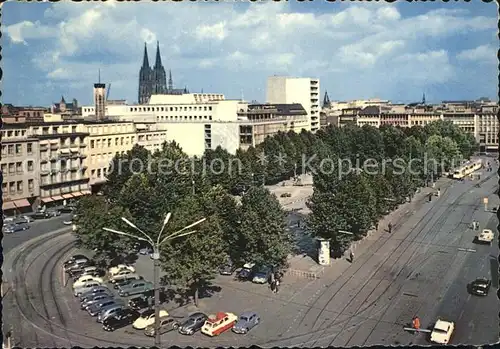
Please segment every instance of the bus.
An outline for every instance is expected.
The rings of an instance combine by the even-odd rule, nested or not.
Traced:
[[[453,172],[452,178],[457,179],[462,179],[468,176],[474,172],[482,168],[483,167],[483,163],[481,159],[470,161],[469,161],[464,164],[458,168]]]

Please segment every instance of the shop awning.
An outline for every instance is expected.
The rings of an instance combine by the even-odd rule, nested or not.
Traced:
[[[43,198],[40,200],[44,203],[48,203],[54,201],[53,198],[49,197],[45,197],[47,198]]]
[[[15,206],[18,208],[28,207],[31,206],[31,205],[27,199],[20,199],[22,200],[18,200],[14,201]]]
[[[53,201],[59,201],[65,199],[61,196],[52,196]]]
[[[3,202],[3,207],[2,205],[3,210],[15,209],[16,208],[14,204],[14,202],[10,201],[8,202]]]
[[[75,197],[70,193],[65,193],[67,194],[63,194],[62,197],[65,199],[69,199]]]
[[[81,194],[86,195],[90,195],[91,193],[91,191],[85,190],[81,192],[83,193]]]
[[[74,192],[72,193],[73,197],[78,197],[84,195],[82,192]]]

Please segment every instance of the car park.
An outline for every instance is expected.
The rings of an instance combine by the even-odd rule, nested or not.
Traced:
[[[270,267],[266,266],[262,266],[261,268],[257,269],[255,273],[253,275],[252,282],[254,283],[261,284],[265,284],[269,279],[272,271]]]
[[[106,293],[102,293],[94,296],[87,300],[82,301],[81,304],[81,309],[84,310],[97,303],[97,302],[114,299],[114,296]]]
[[[114,331],[118,329],[122,328],[131,324],[140,316],[139,312],[129,309],[125,309],[102,321],[104,331]]]
[[[74,294],[75,296],[79,296],[86,292],[90,291],[91,290],[95,287],[97,286],[101,286],[101,284],[95,281],[91,281],[84,284],[80,287],[74,289]]]
[[[111,276],[116,275],[121,271],[126,270],[128,270],[132,272],[133,273],[135,272],[135,268],[132,266],[127,265],[123,264],[120,264],[118,265],[109,269],[109,273]]]
[[[116,304],[111,305],[104,308],[101,311],[98,315],[96,321],[100,323],[122,311],[126,308],[122,301],[117,301]]]
[[[251,279],[253,273],[253,269],[255,265],[256,264],[250,263],[246,263],[237,274],[237,278],[241,280],[247,280]]]
[[[112,295],[112,292],[105,286],[98,286],[94,287],[88,291],[79,296],[81,302],[82,301],[98,294],[107,294]]]
[[[103,279],[101,278],[88,275],[82,275],[81,277],[76,280],[73,284],[73,288],[75,289],[80,287],[84,285],[89,282],[93,282],[94,281],[100,284],[104,283],[103,282]]]
[[[155,310],[153,309],[149,309],[143,312],[142,312],[140,317],[135,320],[133,324],[133,328],[136,329],[142,330],[146,328],[148,326],[154,323],[155,319]],[[169,316],[168,312],[164,310],[160,310],[160,318]]]
[[[430,337],[431,342],[439,344],[449,344],[452,335],[454,330],[454,323],[449,321],[438,319],[435,324]]]
[[[237,323],[233,326],[232,331],[238,334],[245,334],[249,331],[254,327],[259,324],[260,320],[259,316],[254,312],[243,312],[238,318]]]
[[[208,318],[209,317],[205,314],[200,312],[196,312],[188,316],[188,318],[183,321],[179,324],[178,325],[178,331],[180,334],[187,335],[192,335],[196,332],[200,330],[203,326]]]
[[[148,291],[153,290],[153,284],[144,280],[136,280],[120,288],[119,289],[119,295],[125,297],[132,295],[140,294]]]
[[[231,313],[221,312],[217,312],[216,314],[208,317],[201,329],[201,332],[206,335],[213,337],[213,336],[217,336],[230,329],[236,324],[238,318],[235,314]]]
[[[176,329],[178,325],[174,318],[168,317],[160,317],[159,332],[160,335],[171,331]],[[154,324],[147,326],[144,331],[144,335],[151,337],[155,336],[155,324]]]
[[[9,234],[14,233],[21,231],[24,231],[29,229],[29,225],[25,223],[16,224],[14,223],[12,224],[10,224],[3,226],[3,233]]]
[[[112,306],[118,304],[122,304],[124,303],[120,300],[114,299],[115,298],[112,298],[108,299],[104,299],[93,304],[87,308],[88,313],[92,316],[96,316],[104,309],[110,306]]]
[[[469,287],[469,292],[474,295],[479,296],[487,296],[489,292],[491,285],[491,280],[484,278],[478,278],[472,282],[468,285]]]

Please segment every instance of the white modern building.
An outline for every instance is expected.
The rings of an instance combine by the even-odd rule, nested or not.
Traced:
[[[185,153],[191,156],[201,156],[208,149],[215,149],[219,146],[234,154],[237,149],[256,145],[268,136],[280,131],[286,132],[292,130],[299,132],[308,125],[305,112],[302,106],[287,108],[278,105],[261,112],[253,111],[249,113],[249,103],[239,100],[226,100],[223,94],[182,94],[178,95],[155,95],[151,96],[149,103],[144,105],[108,104],[106,108],[106,118],[116,121],[150,124],[155,123],[158,130],[165,131],[167,141],[174,141],[180,145]],[[95,106],[82,106],[82,114],[84,118],[95,117]],[[255,113],[262,116],[256,119],[253,117]]]
[[[267,78],[267,87],[266,102],[272,104],[301,104],[306,111],[309,121],[309,127],[306,129],[314,132],[320,129],[320,104],[319,100],[320,96],[320,79],[276,76],[272,76]]]

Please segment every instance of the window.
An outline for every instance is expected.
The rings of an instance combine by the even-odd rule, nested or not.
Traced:
[[[16,155],[21,155],[22,153],[22,145],[20,144],[16,144]]]
[[[3,194],[7,194],[7,185],[6,183],[2,183],[2,192]]]
[[[1,169],[2,173],[6,173],[7,169],[7,164],[1,164]]]
[[[31,143],[27,143],[27,152],[28,154],[32,154],[33,150],[32,147],[33,149],[33,144]]]
[[[111,147],[112,144],[111,139],[112,138],[108,138],[108,145],[107,143],[108,147]]]
[[[33,161],[28,161],[28,171],[31,171],[29,172],[33,171],[34,167],[33,169]]]
[[[17,184],[17,190],[18,192],[22,192],[23,190],[23,181],[18,181]]]
[[[72,128],[72,131],[70,132],[75,133],[77,132],[77,127],[76,126],[72,126],[71,130]]]
[[[120,145],[124,145],[124,137],[121,137],[120,140]]]
[[[9,190],[10,194],[15,194],[15,182],[10,182],[9,185]]]
[[[14,163],[10,163],[9,166],[9,173],[11,174],[15,173],[15,170]]]
[[[23,172],[22,169],[22,162],[17,162],[16,165],[16,171],[19,175],[20,174]]]
[[[118,138],[115,138],[115,146],[119,145],[118,144]]]
[[[91,177],[94,178],[96,173],[96,171],[95,170],[91,170]]]
[[[92,150],[93,149],[95,148],[95,141],[93,140],[92,139],[90,145]]]

